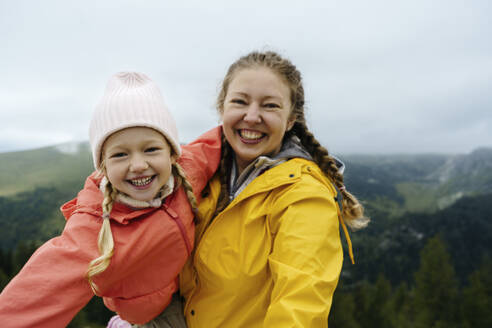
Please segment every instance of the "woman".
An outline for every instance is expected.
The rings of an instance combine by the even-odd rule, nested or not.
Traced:
[[[241,58],[230,66],[217,101],[217,107],[223,123],[222,157],[218,173],[210,182],[199,207],[199,220],[196,230],[196,249],[181,274],[180,288],[185,300],[184,309],[188,327],[326,327],[333,294],[341,271],[343,256],[339,228],[340,222],[350,244],[344,223],[354,228],[364,227],[369,221],[363,217],[363,207],[345,188],[343,181],[343,165],[328,153],[308,130],[304,119],[304,93],[300,73],[292,63],[273,52],[253,52]]]

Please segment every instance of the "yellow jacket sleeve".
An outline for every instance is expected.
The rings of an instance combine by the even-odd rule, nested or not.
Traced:
[[[268,259],[274,285],[271,295],[271,301],[264,322],[264,327],[327,327],[328,317],[334,291],[340,275],[343,259],[343,253],[340,239],[338,215],[334,199],[324,186],[319,185],[319,191],[311,185],[307,190],[293,190],[289,194],[295,193],[295,201],[286,196],[278,203],[283,210],[273,213],[271,218],[272,230],[275,234],[273,250]]]

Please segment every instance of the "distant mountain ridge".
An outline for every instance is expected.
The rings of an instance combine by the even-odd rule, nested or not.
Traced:
[[[354,155],[343,158],[348,165],[346,176],[347,185],[363,200],[371,201],[384,199],[389,202],[389,206],[402,207],[405,211],[420,212],[427,212],[445,208],[464,196],[478,195],[492,192],[492,148],[479,148],[468,154],[450,155],[369,155]]]
[[[492,192],[492,148],[481,147],[468,154],[449,155],[435,154],[395,155],[358,155],[340,156],[347,165],[346,176],[346,184],[358,197],[367,202],[379,201],[385,206],[395,208],[395,214],[401,214],[406,211],[427,212],[445,208],[464,196],[481,194]],[[93,170],[89,144],[85,142],[71,143],[25,151],[0,153],[0,196],[11,196],[24,191],[33,190],[38,187],[55,187],[80,189],[85,179]]]

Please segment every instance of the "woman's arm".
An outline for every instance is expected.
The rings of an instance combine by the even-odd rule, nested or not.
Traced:
[[[289,192],[295,194],[295,201],[291,201],[288,195],[279,199],[275,207],[280,210],[273,213],[271,220],[277,226],[271,227],[276,233],[273,246],[273,250],[269,257],[269,264],[272,274],[274,285],[271,296],[271,300],[264,323],[265,327],[279,326],[284,327],[327,327],[327,321],[333,295],[340,275],[343,259],[336,205],[331,191],[317,182],[318,187],[298,188]]]
[[[33,255],[19,273],[4,289],[0,295],[0,326],[5,327],[37,327],[42,328],[65,327],[82,308],[89,302],[93,294],[84,276],[91,257],[90,251],[86,246],[87,242],[96,244],[97,233],[92,237],[93,231],[72,217],[68,222],[62,235],[52,239],[40,247]]]

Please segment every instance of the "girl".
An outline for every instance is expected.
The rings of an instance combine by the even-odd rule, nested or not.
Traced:
[[[178,274],[192,250],[194,242],[194,216],[190,204],[195,208],[201,191],[218,166],[220,155],[219,129],[215,129],[181,150],[175,124],[155,83],[141,73],[122,72],[115,75],[110,79],[104,95],[94,113],[90,127],[90,141],[94,164],[97,171],[87,178],[85,185],[76,198],[63,205],[61,209],[67,221],[62,235],[49,241],[39,248],[20,272],[3,291],[0,297],[0,322],[3,327],[65,327],[80,309],[84,307],[94,294],[103,297],[105,305],[130,323],[143,324],[155,318],[169,305],[178,287]]]
[[[352,252],[345,224],[355,228],[364,227],[368,222],[363,217],[363,208],[354,196],[346,190],[343,180],[343,166],[322,147],[307,127],[304,116],[304,93],[300,73],[292,63],[273,52],[253,52],[241,58],[230,66],[217,101],[219,114],[222,120],[223,148],[220,169],[211,182],[199,208],[201,221],[197,226],[195,255],[187,262],[180,276],[180,291],[186,300],[185,314],[188,327],[326,327],[333,294],[341,271],[343,255],[338,224],[344,229],[352,259]]]

